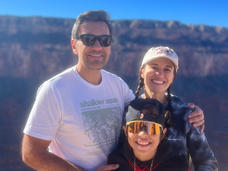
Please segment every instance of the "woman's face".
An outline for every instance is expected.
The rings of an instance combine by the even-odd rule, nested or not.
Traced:
[[[174,76],[175,69],[174,65],[169,59],[163,58],[159,58],[153,60],[144,66],[141,71],[141,76],[144,80],[145,90],[147,94],[151,94],[151,92],[156,95],[157,94],[159,94],[164,95],[164,94],[172,83],[174,79],[175,75]]]
[[[148,135],[146,132],[142,130],[141,132],[135,134],[128,131],[127,133],[126,127],[124,127],[125,133],[127,136],[129,145],[132,147],[134,154],[138,159],[142,161],[146,161],[151,159],[153,158],[155,154],[159,144],[161,140],[161,135]],[[165,130],[163,130],[163,133],[165,133]]]

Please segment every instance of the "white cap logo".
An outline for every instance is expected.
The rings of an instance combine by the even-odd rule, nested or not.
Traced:
[[[172,61],[177,71],[178,67],[178,57],[174,50],[168,47],[165,47],[161,46],[159,47],[153,47],[148,50],[144,56],[143,60],[141,65],[143,66],[144,65],[155,59],[162,57],[166,58]]]

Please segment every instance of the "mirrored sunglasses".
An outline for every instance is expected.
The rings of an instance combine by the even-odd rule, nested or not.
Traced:
[[[111,45],[112,40],[112,36],[110,35],[100,35],[98,36],[90,34],[83,34],[75,37],[77,38],[75,39],[79,39],[82,40],[83,44],[87,46],[93,46],[95,43],[97,39],[102,47],[107,47]]]
[[[127,126],[127,128],[128,132],[132,133],[137,134],[142,131],[144,131],[149,135],[157,135],[161,134],[163,129],[162,125],[159,124],[155,122],[145,121],[138,120],[134,121],[131,121],[126,124]]]

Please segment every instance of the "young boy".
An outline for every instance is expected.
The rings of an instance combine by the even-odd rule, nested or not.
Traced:
[[[124,124],[123,128],[126,138],[121,148],[117,149],[110,154],[108,158],[108,163],[113,164],[119,164],[119,171],[136,171],[169,170],[173,170],[177,171],[186,169],[181,163],[174,161],[177,159],[168,159],[166,152],[164,137],[166,132],[165,124],[166,122],[163,105],[158,101],[154,99],[137,99],[132,101],[128,108],[126,115],[125,126]]]

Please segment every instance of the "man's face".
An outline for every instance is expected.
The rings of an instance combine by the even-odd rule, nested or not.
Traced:
[[[71,44],[74,54],[78,55],[78,65],[81,69],[92,70],[99,70],[103,68],[107,63],[111,52],[111,46],[105,47],[101,46],[98,40],[96,40],[94,45],[92,46],[88,46],[84,45],[81,39],[77,40],[72,40]],[[80,25],[79,31],[78,35],[86,34],[90,34],[98,36],[101,35],[110,35],[109,29],[107,25],[103,22],[84,22],[84,23]]]

